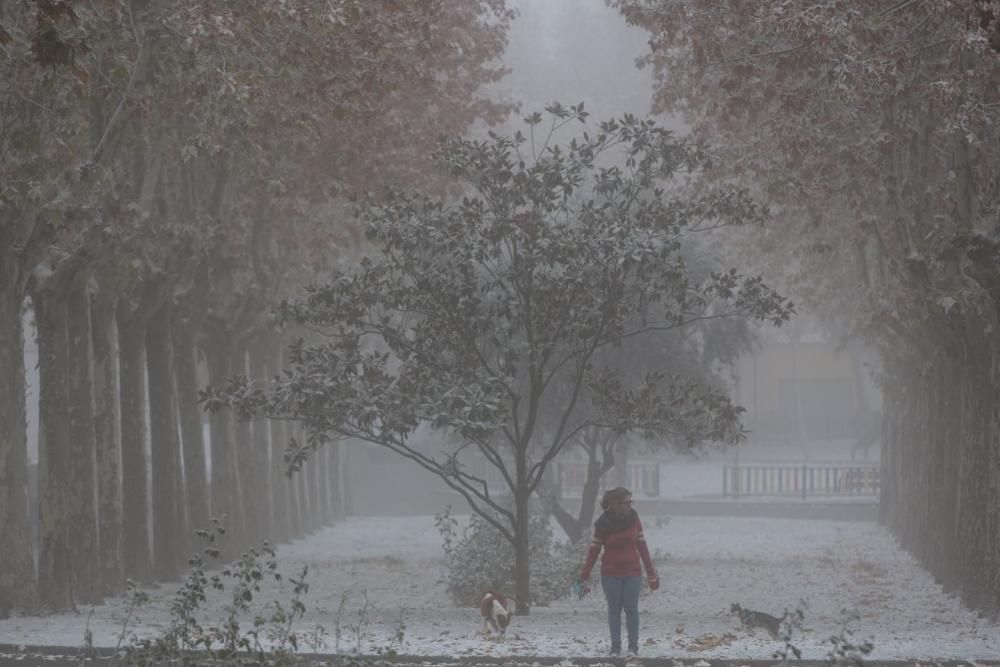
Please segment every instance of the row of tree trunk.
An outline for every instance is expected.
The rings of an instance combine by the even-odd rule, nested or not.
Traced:
[[[947,591],[958,593],[967,604],[983,613],[996,614],[1000,607],[1000,392],[1000,342],[980,318],[969,316],[968,321],[952,330],[937,347],[926,347],[919,359],[896,354],[887,358],[883,434],[881,519]]]
[[[331,524],[344,509],[338,447],[323,448],[302,471],[288,477],[282,455],[289,438],[299,437],[296,423],[265,420],[239,421],[228,409],[209,415],[207,441],[197,391],[206,381],[222,385],[230,375],[247,374],[263,379],[281,370],[284,346],[276,332],[266,331],[240,337],[221,327],[215,333],[194,327],[190,318],[180,317],[173,299],[149,288],[135,300],[105,298],[85,273],[31,282],[29,289],[38,341],[38,430],[37,546],[31,540],[25,432],[0,427],[0,437],[22,444],[0,448],[0,484],[7,521],[0,560],[0,618],[18,611],[63,610],[122,591],[127,578],[140,583],[177,579],[192,553],[202,548],[193,531],[208,528],[213,517],[227,529],[221,545],[223,560],[262,540],[281,543]],[[19,420],[0,418],[6,424],[24,423],[26,389],[20,309],[4,301],[4,339],[0,349],[0,376],[6,377],[4,407],[21,412]]]

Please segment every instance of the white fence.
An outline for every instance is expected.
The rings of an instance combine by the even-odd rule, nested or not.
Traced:
[[[880,468],[874,465],[816,464],[778,464],[774,465],[727,465],[723,466],[722,483],[723,495],[729,497],[754,496],[797,496],[803,498],[822,496],[878,496],[880,489]]]

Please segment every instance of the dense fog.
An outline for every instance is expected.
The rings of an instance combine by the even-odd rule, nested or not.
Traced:
[[[0,225],[2,289],[0,477],[0,661],[42,645],[118,652],[135,664],[196,648],[271,657],[285,652],[400,659],[641,659],[983,660],[1000,652],[997,481],[1000,279],[995,100],[1000,28],[992,12],[905,2],[878,11],[858,1],[836,8],[630,0],[455,0],[387,5],[299,0],[243,9],[199,3],[25,3],[0,9]],[[625,557],[612,547],[618,529],[631,531]]]

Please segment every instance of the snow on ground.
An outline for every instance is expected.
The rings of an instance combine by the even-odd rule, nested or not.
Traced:
[[[793,640],[807,659],[825,659],[831,635],[840,631],[845,612],[861,617],[849,625],[856,639],[871,639],[874,659],[984,659],[1000,655],[1000,628],[979,618],[946,594],[882,528],[870,523],[747,518],[673,517],[664,522],[648,516],[643,523],[664,585],[640,599],[642,656],[768,659],[782,645],[760,630],[750,635],[728,611],[731,603],[776,614],[807,602],[805,627]],[[453,607],[446,593],[440,540],[431,517],[370,517],[354,518],[277,550],[281,571],[292,575],[308,564],[307,615],[296,629],[313,640],[307,650],[370,653],[392,648],[402,654],[437,656],[601,656],[608,648],[605,605],[598,588],[582,601],[569,598],[514,619],[505,639],[485,636],[479,610]],[[102,606],[45,617],[23,617],[0,621],[0,644],[81,646],[88,623],[96,646],[116,646],[128,606],[125,599],[115,599]],[[128,632],[150,637],[168,626],[169,597],[176,585],[149,589],[152,600],[136,612]],[[260,599],[290,600],[290,583],[267,589]],[[224,599],[210,598],[205,619],[220,624]],[[392,639],[401,631],[402,643]]]

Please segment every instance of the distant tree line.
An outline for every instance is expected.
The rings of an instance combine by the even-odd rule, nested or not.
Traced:
[[[267,2],[114,0],[98,3],[40,0],[0,4],[0,485],[0,617],[39,609],[58,610],[120,591],[126,578],[143,581],[174,579],[191,551],[191,531],[208,526],[210,517],[226,517],[226,552],[231,554],[260,539],[288,540],[331,522],[343,509],[337,446],[326,447],[304,471],[287,477],[283,453],[287,442],[305,437],[292,422],[239,421],[228,410],[211,414],[206,444],[197,394],[205,379],[218,386],[234,373],[263,378],[283,371],[286,343],[303,332],[276,328],[270,305],[321,273],[351,260],[365,243],[341,210],[345,194],[384,180],[435,187],[423,161],[440,133],[460,133],[475,120],[499,121],[511,108],[477,92],[504,73],[498,65],[511,15],[501,0],[371,3],[364,0]],[[38,553],[33,553],[28,517],[25,367],[22,314],[27,306],[34,310],[39,354]]]

